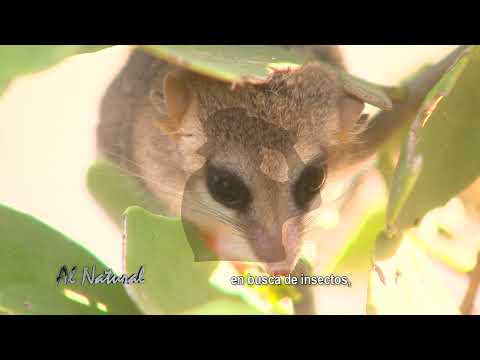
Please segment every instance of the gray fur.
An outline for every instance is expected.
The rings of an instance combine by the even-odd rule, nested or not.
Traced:
[[[103,100],[98,135],[99,148],[107,157],[141,177],[144,184],[154,195],[170,204],[171,213],[179,215],[182,192],[189,177],[208,159],[229,167],[247,182],[257,200],[247,214],[237,215],[205,198],[205,185],[200,182],[192,187],[198,198],[210,210],[218,208],[223,218],[230,218],[233,225],[249,227],[244,234],[258,234],[258,239],[281,236],[282,223],[300,213],[292,202],[290,194],[276,192],[271,179],[286,178],[281,174],[285,169],[283,158],[288,162],[298,154],[302,165],[290,172],[288,178],[291,183],[302,169],[304,163],[320,154],[329,161],[329,166],[338,166],[339,160],[348,158],[343,151],[345,144],[337,140],[356,141],[348,136],[338,137],[344,129],[341,117],[341,100],[346,96],[338,73],[330,67],[314,60],[318,59],[343,67],[338,48],[330,46],[290,46],[309,54],[310,62],[293,72],[276,72],[267,84],[247,84],[233,89],[226,83],[184,71],[184,78],[194,100],[186,115],[178,136],[167,136],[156,126],[165,116],[167,110],[162,104],[162,87],[164,76],[175,67],[138,50],[134,52],[127,64],[109,88]],[[298,219],[290,237],[296,241],[286,245],[289,267],[296,261],[301,243],[302,222]],[[230,114],[219,119],[217,114]],[[264,148],[276,151],[265,153]],[[258,174],[259,170],[269,178]]]

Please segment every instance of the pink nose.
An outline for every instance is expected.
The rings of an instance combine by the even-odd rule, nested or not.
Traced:
[[[285,263],[272,263],[270,264],[266,264],[266,271],[270,274],[274,276],[286,276],[292,272],[293,268],[293,266],[289,264]]]
[[[274,272],[273,275],[276,276],[286,276],[290,273],[288,272]]]

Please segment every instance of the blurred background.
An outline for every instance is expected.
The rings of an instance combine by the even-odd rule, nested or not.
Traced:
[[[95,130],[98,119],[99,104],[105,89],[124,63],[128,55],[128,47],[118,46],[95,53],[75,56],[44,72],[16,79],[0,99],[0,202],[19,210],[33,215],[74,239],[90,250],[116,271],[120,271],[121,255],[121,235],[118,229],[103,212],[86,189],[85,179],[88,168],[97,156],[95,145]],[[348,68],[353,74],[374,82],[386,85],[394,85],[424,64],[434,62],[453,50],[455,46],[384,45],[366,46],[342,46]],[[371,173],[357,191],[350,210],[338,221],[337,229],[324,231],[314,245],[318,256],[319,266],[327,262],[335,251],[339,249],[352,223],[357,221],[366,204],[384,196],[383,180],[375,173]],[[363,313],[366,293],[365,286],[359,286],[354,297],[349,289],[320,288],[322,295],[319,304],[322,313]],[[437,268],[457,302],[461,301],[467,287],[467,277],[448,268],[442,264],[438,264]],[[477,298],[476,312],[480,311]]]

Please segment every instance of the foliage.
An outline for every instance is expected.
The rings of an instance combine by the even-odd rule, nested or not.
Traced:
[[[108,268],[97,258],[72,240],[30,216],[0,205],[0,226],[1,242],[0,261],[1,265],[0,278],[0,311],[7,313],[18,314],[134,314],[140,313],[121,285],[109,285],[101,284],[93,285],[86,283],[82,286],[79,276],[77,283],[65,285],[62,280],[57,287],[55,280],[62,266],[66,265],[70,271],[74,265],[81,264],[90,268],[94,265],[97,275]]]

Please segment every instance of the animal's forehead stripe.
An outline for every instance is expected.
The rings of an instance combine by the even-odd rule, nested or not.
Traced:
[[[215,112],[202,122],[208,142],[227,145],[232,144],[237,144],[256,149],[258,152],[263,147],[280,149],[283,148],[293,147],[296,142],[296,132],[286,130],[261,118],[248,116],[246,109],[236,107],[223,109]]]
[[[260,170],[267,176],[271,179],[278,182],[284,182],[288,181],[288,165],[285,156],[280,152],[266,148],[263,148],[261,152],[262,156],[262,161],[260,166]]]

